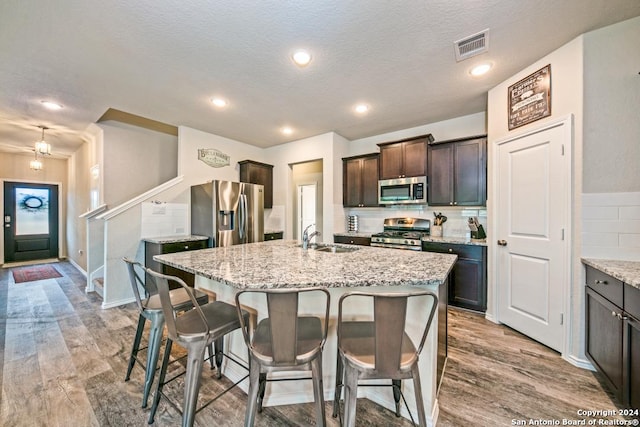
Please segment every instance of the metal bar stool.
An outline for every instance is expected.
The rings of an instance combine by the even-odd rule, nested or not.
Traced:
[[[419,375],[418,360],[428,334],[438,303],[437,296],[431,292],[418,290],[414,292],[381,293],[367,292],[348,292],[339,299],[338,320],[338,352],[333,417],[338,416],[342,386],[345,385],[345,426],[355,426],[358,379],[391,379],[396,409],[396,416],[400,416],[400,398],[404,402],[411,419],[415,423],[401,389],[401,380],[412,378],[415,392],[416,405],[420,426],[426,426],[426,419]],[[416,348],[406,329],[408,299],[421,297],[432,299],[432,305],[425,317],[419,346]],[[356,299],[370,303],[372,299],[372,320],[343,321],[343,304],[350,299],[353,303]],[[367,307],[364,303],[357,307]]]
[[[196,409],[200,385],[200,377],[205,349],[215,342],[215,358],[218,369],[218,378],[221,377],[221,367],[223,355],[241,365],[238,361],[224,354],[223,349],[223,339],[225,335],[241,327],[241,319],[243,325],[248,323],[250,314],[240,309],[239,313],[233,305],[220,301],[216,301],[200,306],[196,304],[194,290],[187,286],[180,278],[166,275],[147,269],[146,271],[155,278],[164,316],[168,335],[157,386],[150,413],[148,423],[152,425],[161,396],[165,397],[182,415],[182,427],[189,427],[193,425],[196,413],[216,400],[245,379],[248,375],[226,389],[200,408]],[[187,349],[187,356],[186,371],[165,381],[168,366],[173,342]],[[170,296],[169,281],[180,285],[189,296],[193,304],[192,308],[180,314],[176,312]],[[181,411],[163,392],[164,385],[177,378],[185,373],[183,406]]]
[[[131,285],[139,312],[138,324],[129,360],[125,381],[129,381],[131,373],[136,362],[143,366],[145,370],[145,377],[142,403],[142,407],[146,409],[150,392],[154,379],[160,350],[165,319],[155,283],[146,283],[142,278],[144,274],[144,267],[139,263],[127,258],[123,258],[128,270]],[[193,307],[193,303],[185,289],[180,288],[170,291],[169,295],[175,310],[180,311],[188,310]],[[148,340],[146,365],[138,360],[138,352],[145,349],[140,347],[146,321],[150,320],[150,327]],[[194,297],[197,304],[202,305],[208,303],[208,296],[196,290]],[[140,289],[144,289],[144,298],[140,294]],[[210,347],[209,352],[211,357],[214,353]],[[136,269],[140,271],[140,275]]]
[[[323,288],[287,289],[242,290],[236,294],[236,305],[243,328],[244,339],[249,350],[250,364],[250,381],[244,427],[254,426],[256,410],[261,411],[267,381],[276,381],[267,379],[267,373],[279,371],[290,371],[311,370],[316,411],[316,424],[323,427],[326,423],[324,405],[322,374],[322,351],[327,335],[329,314],[330,296],[329,292]],[[267,318],[261,319],[251,337],[240,311],[241,304],[250,305],[242,299],[255,301],[261,296],[267,300]],[[324,323],[317,317],[300,315],[299,309],[301,294],[313,298],[314,304],[321,307],[317,295],[324,296],[325,310]],[[306,379],[310,378],[282,378],[277,381]]]

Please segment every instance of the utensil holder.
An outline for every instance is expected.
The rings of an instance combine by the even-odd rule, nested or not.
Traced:
[[[442,237],[443,233],[443,228],[442,226],[434,225],[430,227],[430,236],[433,237]]]

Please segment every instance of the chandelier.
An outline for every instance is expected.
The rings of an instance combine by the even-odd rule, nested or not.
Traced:
[[[35,142],[34,149],[34,160],[30,160],[30,169],[35,171],[39,171],[43,169],[43,164],[42,160],[38,159],[38,155],[42,156],[47,155],[51,155],[51,145],[46,142],[44,136],[45,129],[49,129],[44,126],[39,126],[42,130],[42,135],[40,140]]]
[[[43,126],[39,126],[42,130],[42,136],[40,141],[36,141],[35,144],[35,150],[37,154],[44,155],[51,155],[51,145],[46,142],[44,136],[45,129],[49,129],[47,127]]]

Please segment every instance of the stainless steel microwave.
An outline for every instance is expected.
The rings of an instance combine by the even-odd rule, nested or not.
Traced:
[[[383,180],[379,180],[378,193],[379,205],[402,204],[427,204],[427,180],[426,176],[403,178]]]

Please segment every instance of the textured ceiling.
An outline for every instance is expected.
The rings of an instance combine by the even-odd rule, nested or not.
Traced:
[[[582,33],[640,15],[640,0],[402,0],[249,0],[227,1],[181,0],[4,0],[0,4],[0,150],[28,152],[40,134],[39,125],[49,126],[46,137],[58,156],[68,156],[80,145],[86,127],[112,108],[176,126],[183,125],[263,147],[333,131],[351,140],[486,110],[486,94],[489,89]],[[453,42],[490,27],[490,52],[456,63]],[[295,67],[288,56],[300,46],[311,50],[314,59],[306,68]],[[488,76],[472,79],[467,72],[474,63],[489,60],[496,64]],[[226,97],[231,104],[224,110],[216,110],[209,101],[215,95]],[[39,103],[48,98],[64,105],[63,111],[49,112]],[[372,110],[364,117],[351,112],[357,102],[367,102]],[[279,133],[284,124],[296,129],[290,137]]]

